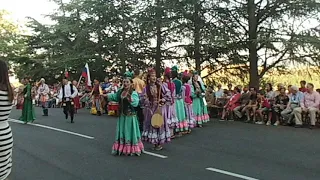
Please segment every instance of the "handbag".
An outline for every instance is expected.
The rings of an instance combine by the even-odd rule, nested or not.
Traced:
[[[161,127],[164,123],[164,119],[162,115],[161,110],[160,104],[158,104],[158,107],[155,113],[152,117],[151,119],[151,123],[152,127],[157,129]],[[161,90],[160,92],[161,88],[160,87],[159,93],[158,100],[160,100]]]

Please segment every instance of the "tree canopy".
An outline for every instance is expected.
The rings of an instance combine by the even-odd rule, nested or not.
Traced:
[[[15,26],[8,23],[2,23],[0,14],[0,29],[10,29],[6,31],[0,31],[0,51],[0,56],[13,57],[8,59],[15,65],[15,71],[19,78],[28,74],[36,79],[43,77],[55,82],[67,69],[73,78],[78,78],[85,63],[88,63],[92,71],[92,77],[102,78],[107,75],[123,73],[128,68],[128,64],[141,69],[152,66],[156,67],[159,72],[164,67],[164,61],[175,61],[180,64],[199,71],[206,69],[208,73],[205,77],[215,81],[230,81],[230,76],[236,76],[244,82],[250,80],[250,86],[257,86],[264,75],[274,70],[278,72],[286,72],[291,68],[298,65],[305,66],[319,67],[320,59],[320,2],[316,0],[233,0],[126,0],[71,0],[68,4],[60,0],[53,0],[58,4],[59,8],[47,16],[55,23],[51,25],[44,25],[31,17],[28,26],[34,33],[30,36],[17,36],[15,32]],[[13,47],[11,42],[15,42]]]

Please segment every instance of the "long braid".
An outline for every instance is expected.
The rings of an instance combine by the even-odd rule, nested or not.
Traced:
[[[150,75],[147,75],[147,80],[146,91],[148,98],[150,102],[153,102],[153,97],[151,93],[150,86]]]

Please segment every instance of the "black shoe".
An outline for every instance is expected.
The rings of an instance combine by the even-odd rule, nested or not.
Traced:
[[[65,114],[65,119],[68,119],[68,114]]]
[[[71,123],[74,123],[74,121],[75,120],[71,119]]]
[[[311,129],[311,130],[315,128],[315,125],[311,125],[310,124],[309,129]]]
[[[302,128],[302,125],[296,125],[293,127],[298,128]]]

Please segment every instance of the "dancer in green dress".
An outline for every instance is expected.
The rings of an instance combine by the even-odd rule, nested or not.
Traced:
[[[198,127],[202,127],[204,123],[208,122],[209,121],[209,117],[208,113],[207,106],[206,102],[204,98],[205,90],[206,90],[204,85],[197,71],[194,71],[193,74],[192,80],[191,82],[193,103],[192,103],[194,115],[196,120],[197,124]]]
[[[176,133],[180,134],[179,135],[188,133],[189,131],[189,126],[188,121],[186,117],[185,107],[183,93],[183,87],[182,89],[183,84],[181,80],[179,79],[178,78],[178,68],[177,66],[173,66],[171,69],[171,74],[173,79],[172,81],[175,85],[175,92],[174,96],[175,100],[175,105],[176,115],[178,119],[178,123],[176,125]]]
[[[20,120],[26,123],[31,122],[33,122],[35,119],[35,112],[34,107],[32,101],[32,89],[29,78],[25,78],[24,80],[25,86],[23,93],[25,98],[24,99],[23,107],[22,112],[22,117],[21,115]]]
[[[141,136],[139,128],[139,124],[135,108],[139,105],[139,97],[132,87],[132,73],[126,72],[123,81],[123,88],[114,93],[106,95],[108,100],[108,101],[112,101],[119,102],[120,111],[120,115],[119,119],[117,123],[116,136],[115,141],[112,148],[112,155],[135,155],[140,156],[144,149],[144,146],[141,140]]]

